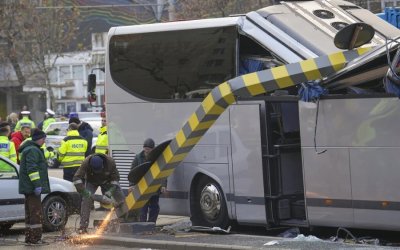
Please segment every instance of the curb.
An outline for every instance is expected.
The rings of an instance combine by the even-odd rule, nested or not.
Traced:
[[[92,244],[97,244],[112,245],[126,247],[152,248],[160,249],[175,250],[202,250],[206,249],[213,250],[218,250],[235,249],[239,250],[248,249],[254,249],[253,247],[225,245],[223,244],[206,244],[202,243],[182,242],[159,240],[135,239],[131,238],[121,237],[101,236],[95,240]]]

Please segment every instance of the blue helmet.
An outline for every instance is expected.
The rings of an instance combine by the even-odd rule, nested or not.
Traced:
[[[98,155],[93,155],[89,162],[89,163],[93,171],[93,172],[98,173],[102,171],[104,166],[103,165],[103,159],[102,157]]]

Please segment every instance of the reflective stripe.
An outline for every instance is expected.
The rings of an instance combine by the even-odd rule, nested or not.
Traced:
[[[117,181],[111,181],[110,184],[117,185],[119,185],[119,182]]]
[[[40,179],[40,177],[39,172],[34,172],[30,174],[29,173],[29,177],[31,181],[34,181]]]
[[[16,154],[13,154],[9,155],[9,159],[10,158],[16,157]]]
[[[74,184],[83,184],[83,181],[80,179],[73,181]]]
[[[107,149],[109,148],[106,146],[102,146],[96,145],[96,149],[108,150]]]
[[[35,224],[31,225],[29,224],[25,224],[26,228],[33,228],[31,229],[38,228],[42,228],[42,224]]]
[[[80,166],[82,162],[82,160],[75,160],[77,161],[66,162],[62,162],[61,165],[65,167],[63,168],[73,167]]]
[[[64,154],[64,156],[85,156],[85,152],[66,152],[68,153]]]

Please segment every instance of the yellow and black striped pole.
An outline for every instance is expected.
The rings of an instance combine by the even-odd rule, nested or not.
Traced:
[[[240,76],[219,85],[212,90],[178,133],[155,162],[151,165],[150,169],[138,183],[133,192],[129,193],[126,198],[124,206],[116,210],[117,215],[121,216],[131,209],[137,209],[143,207],[153,194],[154,195],[168,176],[172,174],[176,166],[180,164],[186,156],[229,105],[235,102],[235,95],[244,97],[249,96],[253,96],[296,85],[311,80],[320,79],[342,69],[346,63],[358,57],[369,49],[363,48],[355,50],[335,53],[328,56],[324,56],[253,73]]]

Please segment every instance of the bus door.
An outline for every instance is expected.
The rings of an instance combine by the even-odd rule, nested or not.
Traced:
[[[260,107],[261,125],[263,170],[267,224],[271,226],[284,225],[307,226],[306,221],[304,197],[303,177],[300,138],[299,114],[298,109],[298,100],[289,96],[287,97],[272,97],[266,100]]]
[[[265,225],[267,221],[265,210],[264,183],[262,163],[260,117],[260,102],[247,102],[243,101],[229,107],[230,130],[232,169],[232,177],[233,195],[227,195],[228,200],[233,201],[232,208],[232,214],[234,214],[239,224],[249,224],[254,225],[256,224]]]

